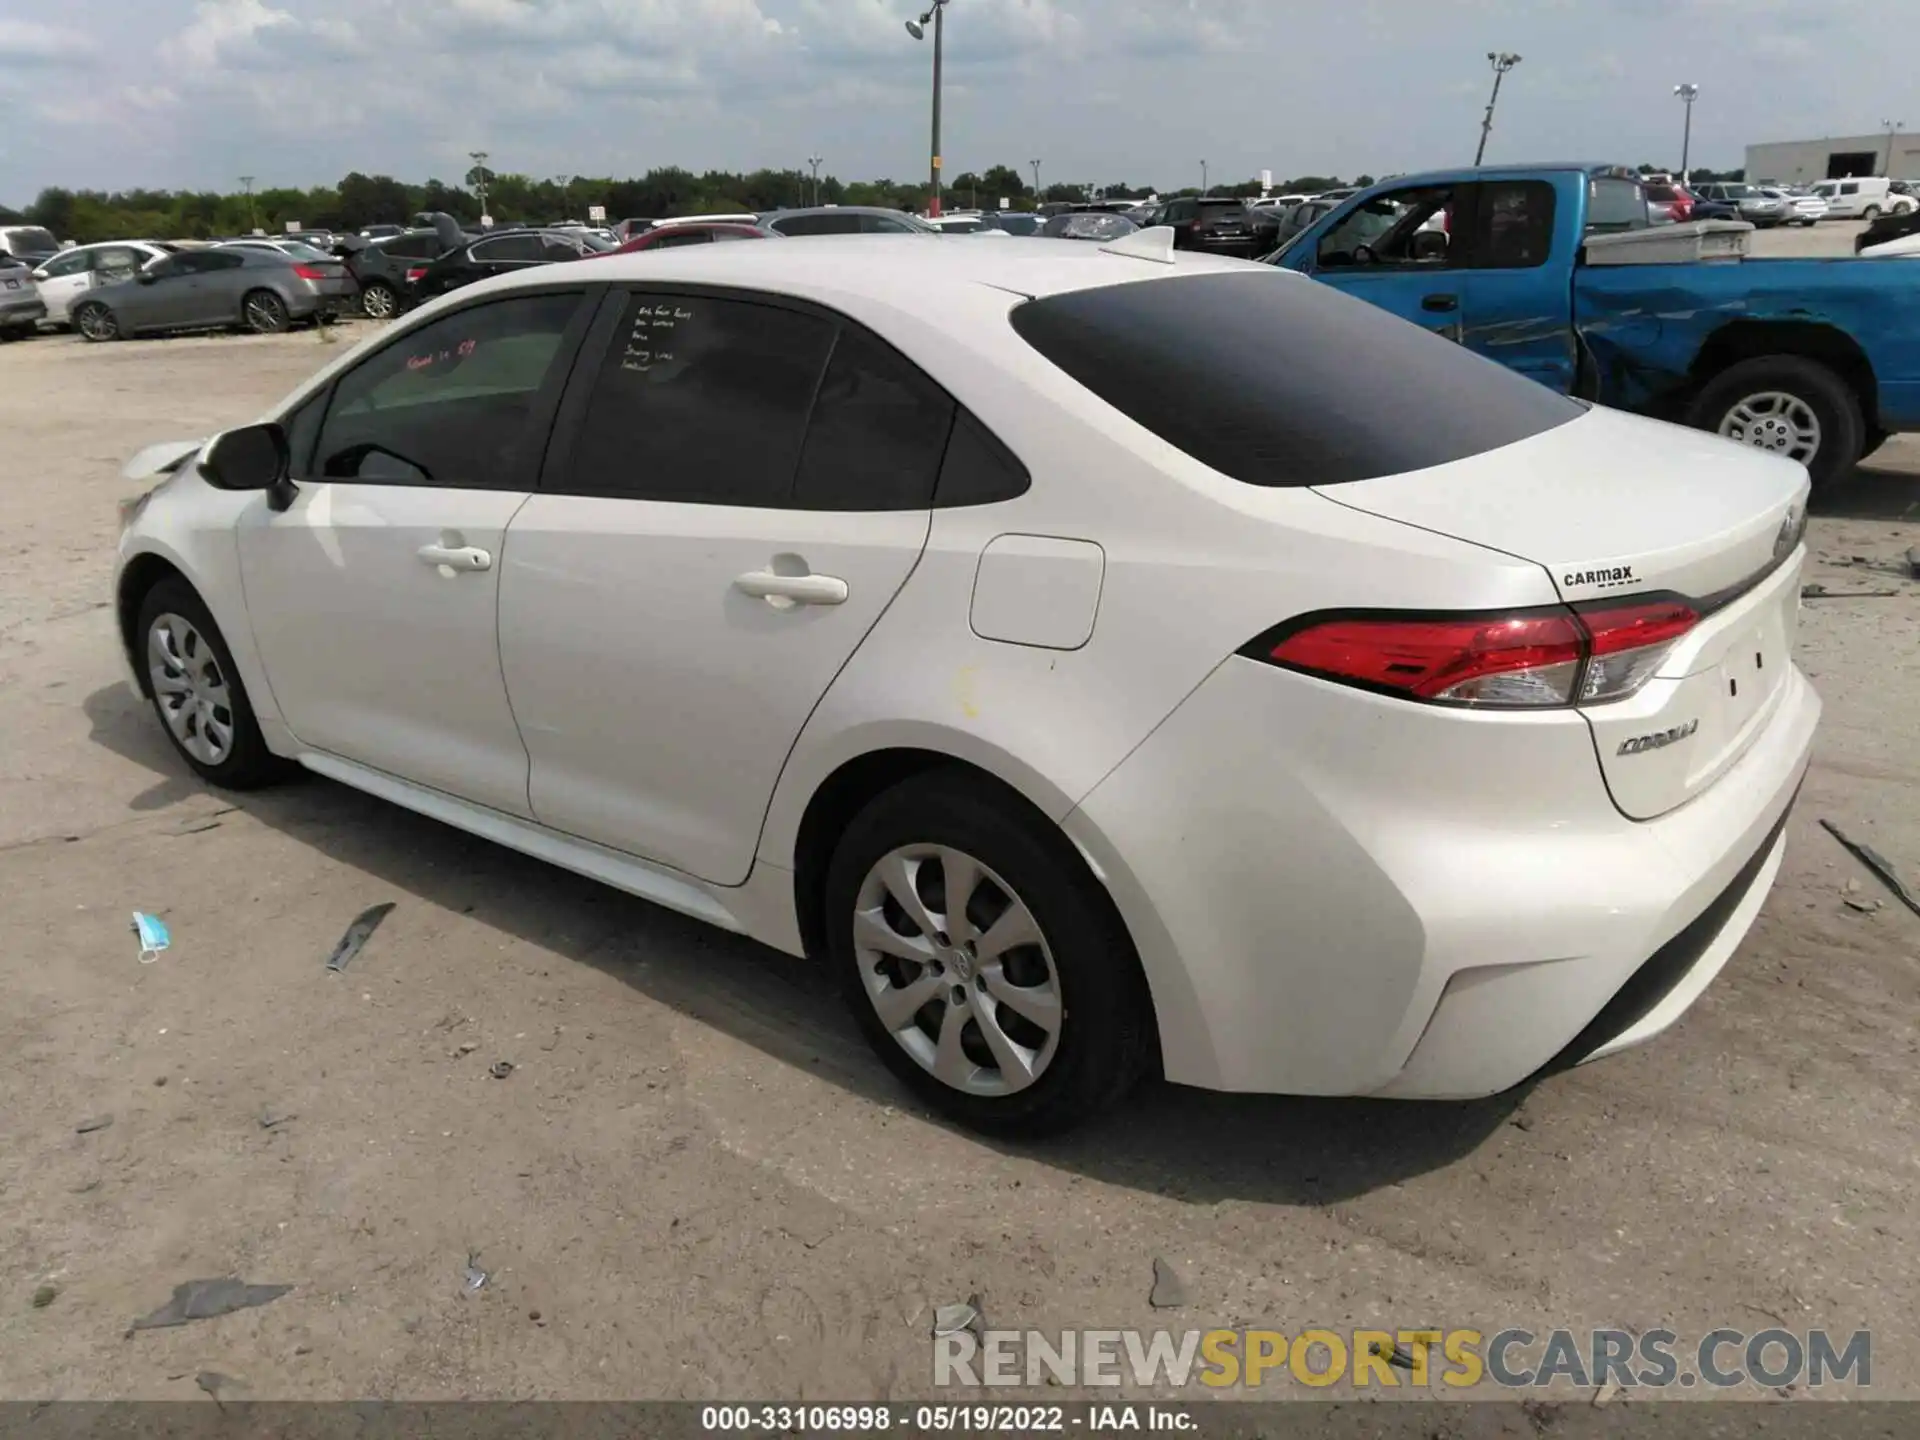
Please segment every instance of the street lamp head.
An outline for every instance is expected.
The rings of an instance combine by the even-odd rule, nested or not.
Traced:
[[[922,21],[910,20],[905,23],[905,28],[912,38],[919,40],[924,39],[924,26]]]

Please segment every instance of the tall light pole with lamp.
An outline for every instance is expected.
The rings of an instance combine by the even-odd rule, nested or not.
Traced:
[[[486,224],[488,219],[487,198],[487,172],[484,166],[490,152],[480,150],[468,153],[470,157],[475,163],[474,178],[482,225]]]
[[[1491,97],[1484,116],[1481,136],[1474,164],[1477,168],[1482,164],[1492,126],[1499,93],[1504,76],[1522,61],[1521,55],[1505,52],[1488,52],[1487,58],[1494,71],[1494,81]]]
[[[1040,201],[1041,171],[1042,160],[1035,158],[1029,161],[1033,174],[1033,186],[1036,203]]]
[[[252,174],[239,177],[247,196],[249,216],[249,230],[258,230],[254,196],[254,186],[255,178]]]
[[[944,11],[950,0],[933,0],[931,7],[916,20],[906,21],[907,32],[917,40],[924,39],[928,26],[932,27],[934,40],[933,58],[932,118],[929,217],[938,218],[941,213],[941,104],[943,49]]]
[[[1685,107],[1685,121],[1683,133],[1683,149],[1682,162],[1678,178],[1681,186],[1685,187],[1689,182],[1691,119],[1694,104],[1700,92],[1700,86],[1691,82],[1677,85],[1672,93],[1681,100]]]
[[[816,154],[808,157],[808,161],[812,174],[812,205],[817,208],[820,203],[819,176],[819,169],[825,157]]]
[[[1904,122],[1884,119],[1881,124],[1887,135],[1887,154],[1886,163],[1881,172],[1882,176],[1893,177],[1893,171],[1895,140],[1897,132],[1904,129]]]
[[[1202,173],[1202,195],[1210,194],[1209,170],[1208,162],[1203,158],[1200,162]]]

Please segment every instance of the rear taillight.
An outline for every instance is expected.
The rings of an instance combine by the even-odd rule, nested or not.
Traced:
[[[1488,708],[1534,708],[1606,703],[1632,695],[1655,673],[1674,645],[1699,620],[1696,613],[1681,602],[1663,600],[1574,610],[1557,608],[1486,615],[1352,615],[1311,623],[1257,643],[1246,652],[1271,663],[1338,682],[1431,703]]]
[[[296,276],[309,281],[317,281],[329,278],[328,272],[308,264],[298,262],[293,268]]]
[[[426,274],[426,267],[410,267],[405,271],[406,281],[410,284],[416,283]]]

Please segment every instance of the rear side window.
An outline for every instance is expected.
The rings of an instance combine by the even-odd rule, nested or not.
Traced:
[[[814,397],[834,341],[835,326],[825,319],[781,308],[699,295],[646,292],[631,295],[592,389],[562,488],[571,493],[660,501],[774,507],[788,504]]]
[[[1650,221],[1646,203],[1647,193],[1636,181],[1600,176],[1589,181],[1587,228],[1590,233],[1614,233],[1648,228]],[[1540,185],[1547,193],[1547,211],[1550,229],[1553,192],[1544,182],[1521,182]],[[1672,199],[1670,192],[1665,198]]]
[[[929,507],[954,416],[954,402],[922,372],[866,332],[847,326],[840,333],[814,403],[791,503],[797,508],[821,510],[885,510]]]
[[[798,216],[774,221],[773,227],[783,234],[793,237],[859,233],[861,229],[861,217],[856,214],[834,215],[821,214]]]
[[[1124,415],[1200,462],[1244,483],[1270,487],[1331,485],[1424,469],[1504,447],[1584,415],[1585,407],[1440,337],[1324,285],[1284,272],[1181,276],[1070,292],[1020,305],[1011,314],[1015,330],[1042,355]]]

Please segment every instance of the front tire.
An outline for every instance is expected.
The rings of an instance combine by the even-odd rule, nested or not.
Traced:
[[[81,305],[73,313],[73,325],[86,340],[98,343],[109,342],[122,338],[122,332],[116,317],[106,305],[95,302]]]
[[[274,292],[262,289],[249,292],[242,300],[242,319],[247,329],[258,335],[284,332],[289,326],[289,314],[285,302]]]
[[[1747,360],[1729,367],[1707,383],[1689,406],[1686,423],[1797,461],[1805,465],[1816,488],[1829,486],[1850,474],[1862,455],[1866,430],[1858,397],[1844,379],[1824,364],[1800,356],[1774,355]]]
[[[139,660],[154,709],[176,751],[202,780],[227,789],[248,790],[272,783],[288,772],[288,763],[268,750],[224,638],[198,594],[182,580],[169,578],[152,587],[141,603],[137,631]]]
[[[856,1021],[884,1064],[929,1103],[970,1128],[1001,1135],[1034,1136],[1065,1130],[1118,1100],[1143,1075],[1154,1054],[1151,1005],[1135,951],[1113,905],[1068,841],[1037,812],[956,770],[918,776],[877,797],[847,826],[828,867],[824,891],[829,951]]]
[[[1879,205],[1868,205],[1862,212],[1862,218],[1870,224],[1881,215],[1881,211]]]

